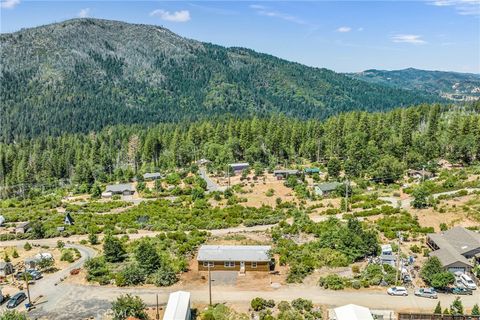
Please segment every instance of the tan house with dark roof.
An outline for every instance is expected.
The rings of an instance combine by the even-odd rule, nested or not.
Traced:
[[[480,234],[462,227],[456,227],[443,232],[432,234],[428,234],[427,239],[427,243],[433,251],[429,255],[438,257],[442,264],[448,271],[455,272],[470,272],[473,266],[473,259],[480,259]]]

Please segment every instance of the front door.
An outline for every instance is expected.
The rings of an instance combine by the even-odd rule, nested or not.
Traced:
[[[245,262],[241,261],[243,262],[240,262],[240,268],[241,270],[245,268]]]

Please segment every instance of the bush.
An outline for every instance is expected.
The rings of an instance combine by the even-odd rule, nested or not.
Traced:
[[[264,310],[264,309],[268,308],[272,308],[276,305],[275,304],[274,300],[266,300],[260,297],[256,297],[258,298],[254,298],[251,302],[251,306],[253,310],[258,311]]]
[[[18,258],[19,256],[19,255],[16,249],[15,248],[12,254],[13,259],[14,258]]]
[[[139,298],[141,297],[128,295],[123,295],[117,298],[112,304],[112,309],[114,316],[113,320],[123,320],[129,317],[133,317],[142,320],[147,320],[148,317],[145,311],[146,306],[144,302]]]
[[[126,266],[121,272],[121,276],[123,277],[125,286],[126,285],[137,285],[142,284],[145,282],[146,276],[144,269],[139,266],[138,264],[133,263],[131,264]]]
[[[172,267],[168,266],[161,266],[152,276],[152,283],[158,286],[164,287],[165,286],[170,286],[177,282],[178,278],[175,272]]]
[[[62,252],[60,260],[62,261],[66,261],[70,263],[74,262],[75,260],[74,254],[73,254],[72,250],[68,249],[64,249],[66,250],[62,250]]]
[[[313,305],[312,301],[300,298],[297,298],[291,302],[292,307],[300,311],[306,311],[308,312],[312,310],[313,306]]]
[[[324,289],[339,290],[343,290],[345,287],[345,279],[336,274],[331,274],[319,279],[319,284],[320,286],[326,288]]]
[[[59,240],[57,242],[57,248],[61,249],[65,247],[65,243],[63,241]]]
[[[30,251],[32,248],[32,246],[28,243],[30,242],[26,242],[24,246],[24,248],[26,251]]]

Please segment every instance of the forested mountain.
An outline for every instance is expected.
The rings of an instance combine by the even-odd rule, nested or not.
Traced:
[[[1,35],[0,96],[0,141],[11,142],[23,137],[35,137],[39,135],[59,135],[66,132],[84,132],[97,131],[108,125],[121,124],[138,124],[205,119],[227,114],[237,116],[266,116],[279,113],[303,119],[310,118],[322,119],[333,114],[354,110],[377,111],[415,104],[441,101],[438,96],[409,90],[402,90],[357,80],[326,69],[312,68],[242,48],[228,48],[183,38],[161,27],[95,19],[75,19],[63,22]]]
[[[480,74],[421,70],[412,68],[389,71],[372,69],[357,73],[347,74],[354,78],[372,83],[386,85],[391,87],[412,90],[420,90],[437,94],[445,98],[452,100],[475,100],[480,99]]]
[[[70,179],[77,184],[91,184],[97,180],[128,180],[136,174],[154,170],[189,166],[193,160],[204,157],[211,160],[214,167],[221,169],[228,163],[242,160],[261,163],[272,168],[279,164],[300,162],[304,159],[312,161],[337,161],[350,177],[376,177],[382,180],[402,173],[405,168],[420,168],[441,158],[468,164],[480,160],[480,102],[466,107],[425,106],[397,109],[384,113],[352,112],[331,117],[326,120],[297,120],[283,116],[217,121],[206,120],[179,124],[160,124],[146,128],[138,125],[128,126],[122,125],[106,128],[95,134],[66,134],[59,137],[43,137],[24,141],[14,144],[0,144],[0,185],[8,186],[20,183],[47,183],[61,179]]]

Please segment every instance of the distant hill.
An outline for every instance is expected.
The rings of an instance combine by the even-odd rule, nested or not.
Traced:
[[[265,115],[281,113],[300,118],[324,118],[336,113],[358,109],[370,111],[388,110],[394,107],[443,101],[437,95],[364,82],[329,70],[309,67],[243,48],[228,48],[183,38],[162,27],[95,19],[76,19],[0,35],[1,56],[0,75],[1,86],[0,91],[0,141],[14,141],[21,137],[31,137],[41,135],[56,135],[66,132],[86,132],[117,124],[152,123],[229,116]]]
[[[378,70],[372,69],[357,73],[346,74],[353,78],[366,81],[375,84],[387,85],[391,87],[412,90],[420,90],[431,93],[437,94],[442,97],[452,100],[468,101],[480,99],[480,74],[420,70],[412,68],[390,71]]]

